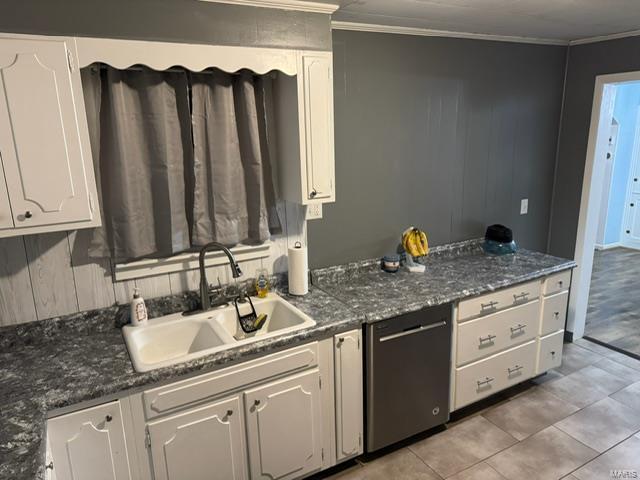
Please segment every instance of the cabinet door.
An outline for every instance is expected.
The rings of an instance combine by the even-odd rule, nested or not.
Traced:
[[[245,392],[245,405],[249,451],[250,469],[252,480],[265,479],[294,479],[321,468],[322,446],[320,391],[320,376],[318,368],[306,373],[268,384]]]
[[[244,441],[244,429],[239,397],[235,396],[212,404],[151,423],[147,426],[151,448],[151,454],[155,480],[212,480],[216,479],[233,480],[246,479],[246,451]]]
[[[363,407],[363,379],[361,341],[361,330],[356,330],[335,336],[334,340],[335,352],[335,383],[336,405],[336,444],[338,461],[362,453]]]
[[[307,198],[311,200],[317,199],[334,200],[334,140],[332,58],[331,54],[304,54],[302,57],[305,126]]]
[[[4,174],[4,170],[2,166],[2,153],[0,150],[0,230],[14,227],[13,216],[8,195]]]
[[[64,479],[83,480],[127,480],[131,479],[120,402],[117,401],[50,419],[47,425],[47,430],[56,478],[60,480]]]
[[[72,51],[65,40],[1,38],[0,43],[0,87],[3,93],[0,99],[0,149],[15,227],[23,228],[92,220],[92,214],[85,165],[92,164],[87,144],[83,148],[80,141],[81,123],[86,134],[86,118],[79,119],[77,105],[85,105],[81,97],[79,71],[73,64]]]

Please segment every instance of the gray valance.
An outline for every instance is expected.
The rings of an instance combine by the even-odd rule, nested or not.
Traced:
[[[119,261],[150,256],[168,256],[214,240],[229,245],[240,243],[262,243],[281,229],[275,205],[275,198],[266,132],[266,110],[271,104],[270,98],[266,98],[265,80],[249,72],[230,74],[216,71],[194,74],[183,71],[159,72],[144,68],[123,71],[104,66],[100,68],[94,66],[83,70],[82,75],[92,149],[98,179],[103,226],[95,231],[90,254],[98,257],[109,256]]]

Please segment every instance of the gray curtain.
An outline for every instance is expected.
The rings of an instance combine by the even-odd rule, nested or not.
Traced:
[[[265,93],[272,91],[264,85],[271,80],[268,76],[257,76],[247,71],[236,74],[229,74],[215,70],[211,72],[191,74],[192,98],[192,120],[194,151],[194,199],[192,241],[193,245],[202,245],[214,240],[229,245],[240,243],[259,243],[269,239],[270,234],[280,232],[281,228],[277,213],[267,138],[267,109],[272,103]]]
[[[190,245],[187,212],[188,201],[185,182],[185,167],[191,163],[192,153],[189,122],[188,86],[186,72],[158,72],[148,69],[120,70],[107,67],[100,70],[92,69],[83,71],[83,85],[86,103],[96,105],[99,94],[99,114],[88,115],[94,157],[100,182],[100,203],[103,215],[103,227],[95,232],[90,253],[93,256],[110,256],[118,261],[146,256],[165,256],[188,249]]]
[[[104,66],[93,66],[82,70],[82,78],[103,226],[94,231],[90,252],[93,257],[110,257],[119,261],[151,256],[158,257],[168,256],[215,240],[230,246],[240,243],[260,243],[281,230],[277,212],[266,133],[267,111],[271,104],[269,77],[257,77],[250,72],[227,74],[216,70],[197,74],[189,74],[185,71],[157,72],[149,69],[119,70]]]

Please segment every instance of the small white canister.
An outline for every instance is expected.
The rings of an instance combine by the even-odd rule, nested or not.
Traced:
[[[288,275],[289,293],[296,295],[304,295],[308,293],[308,255],[307,248],[302,246],[301,242],[296,242],[293,248],[288,248]]]

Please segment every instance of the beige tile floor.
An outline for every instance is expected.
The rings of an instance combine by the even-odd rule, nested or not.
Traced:
[[[319,475],[314,479],[341,480],[439,480],[443,479],[464,480],[602,480],[614,478],[640,478],[640,362],[584,340],[566,344],[562,367],[509,391],[452,415],[452,420],[443,431],[414,438],[379,455],[361,458]],[[614,471],[626,471],[628,476],[612,476]]]

